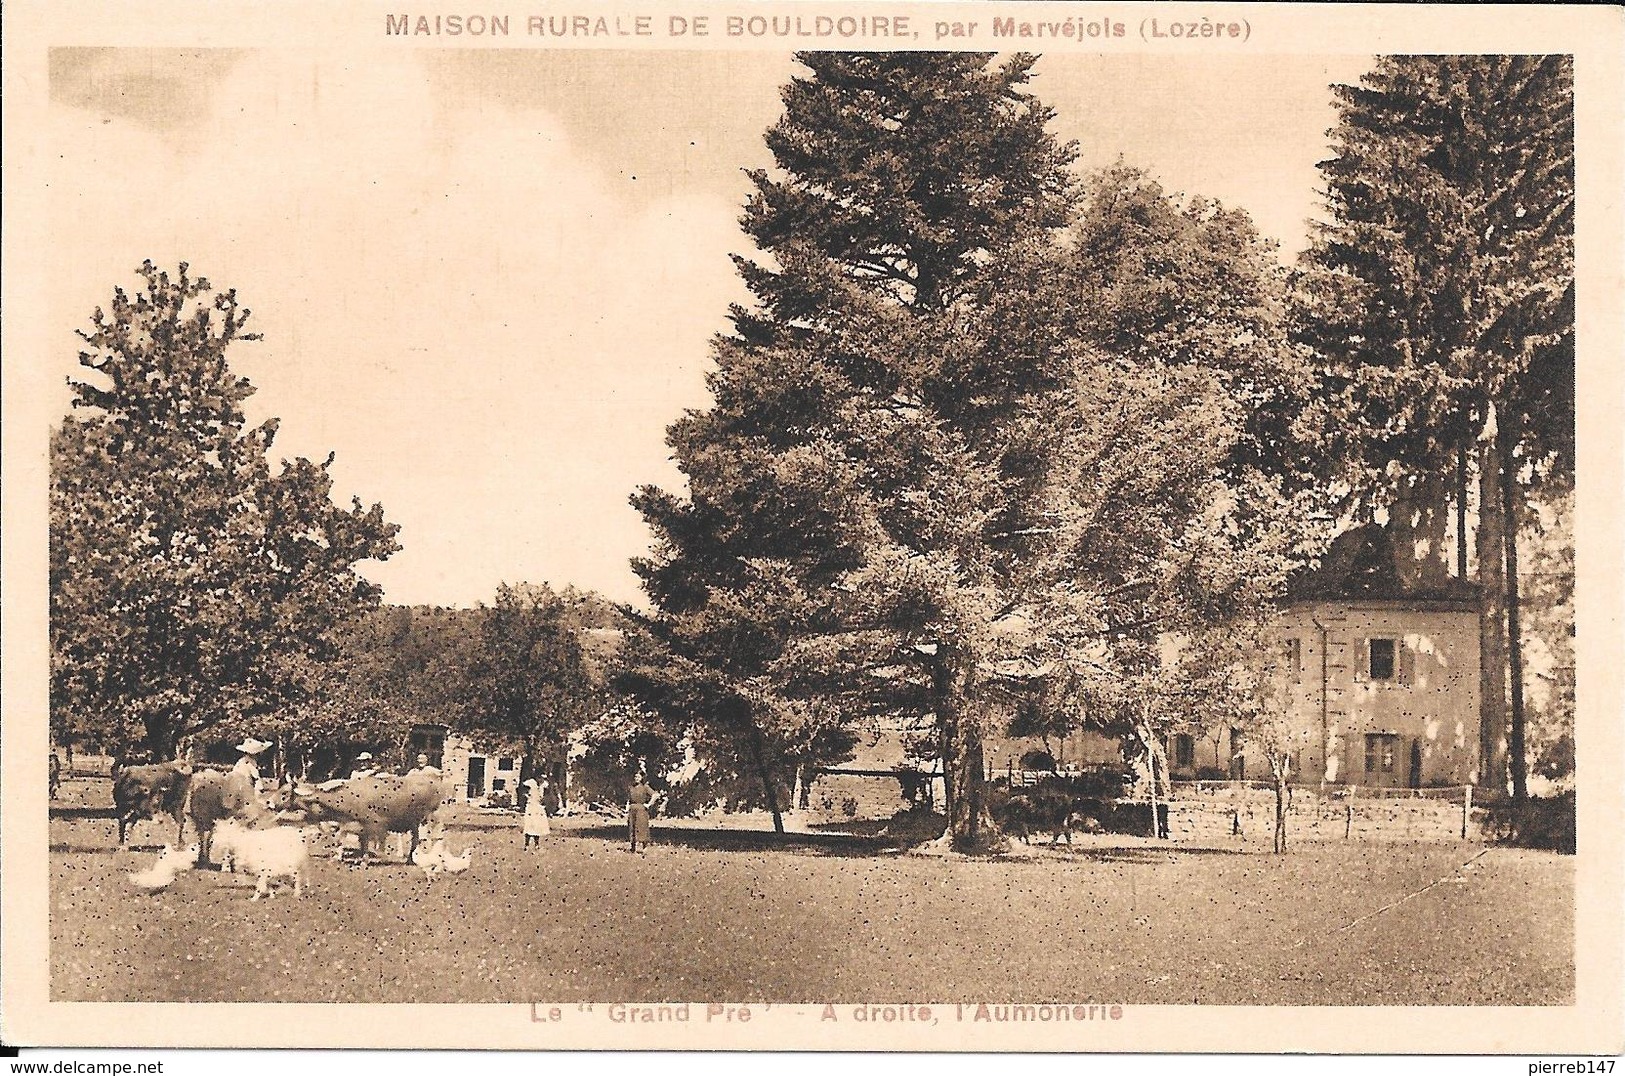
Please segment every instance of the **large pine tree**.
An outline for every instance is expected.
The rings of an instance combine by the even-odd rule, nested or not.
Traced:
[[[1456,573],[1465,576],[1473,472],[1477,477],[1478,573],[1485,587],[1483,716],[1488,780],[1500,784],[1496,739],[1510,704],[1510,766],[1515,799],[1525,796],[1517,540],[1532,487],[1573,484],[1573,92],[1571,59],[1560,56],[1383,57],[1359,85],[1335,87],[1340,121],[1332,133],[1334,156],[1322,163],[1329,215],[1306,253],[1300,283],[1299,331],[1324,357],[1329,383],[1340,388],[1350,439],[1350,484],[1364,512],[1386,506],[1400,527],[1417,526],[1436,555],[1434,575],[1444,573],[1445,518],[1455,505]]]
[[[734,312],[734,332],[716,341],[712,409],[677,422],[669,437],[690,485],[686,500],[647,488],[634,499],[658,535],[656,553],[638,567],[661,614],[655,629],[665,643],[709,672],[717,711],[783,742],[829,707],[916,714],[937,721],[955,838],[963,846],[981,841],[988,822],[981,796],[982,669],[990,626],[1004,610],[1011,554],[988,536],[1014,527],[1043,408],[1027,405],[1055,386],[1056,368],[1045,356],[1047,325],[1018,311],[994,333],[988,303],[1031,282],[1009,279],[1016,252],[1045,243],[1071,210],[1070,149],[1045,130],[1050,113],[1024,90],[1034,58],[1020,55],[994,67],[984,54],[809,54],[797,57],[809,72],[784,88],[785,114],[766,136],[778,167],[751,175],[756,189],[741,223],[764,257],[736,260],[756,302]]]
[[[649,625],[658,649],[631,681],[645,701],[738,730],[767,775],[798,745],[865,712],[907,716],[932,729],[945,774],[949,834],[960,849],[982,847],[993,833],[982,794],[984,734],[1037,694],[1076,706],[1092,695],[1102,724],[1150,728],[1177,707],[1159,690],[1163,636],[1191,633],[1252,608],[1280,570],[1259,565],[1276,555],[1246,518],[1261,501],[1225,479],[1240,458],[1245,409],[1213,362],[1177,362],[1156,352],[1113,354],[1114,342],[1082,332],[1090,288],[1064,251],[1077,200],[1069,168],[1073,152],[1046,133],[1049,112],[1024,90],[1033,58],[924,54],[803,56],[810,73],[785,88],[785,116],[767,134],[778,167],[760,174],[742,223],[764,257],[737,261],[756,299],[714,346],[713,407],[675,423],[669,437],[688,482],[687,497],[645,488],[634,499],[656,534],[654,555],[637,566],[658,612]]]

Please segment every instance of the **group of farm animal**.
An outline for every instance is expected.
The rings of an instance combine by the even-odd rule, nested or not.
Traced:
[[[1012,791],[1003,802],[994,806],[993,814],[1001,829],[1006,833],[1030,844],[1032,836],[1049,833],[1052,843],[1064,837],[1069,846],[1074,833],[1100,833],[1104,829],[1098,816],[1098,806],[1081,801],[1065,791],[1040,785],[1032,788]]]
[[[466,871],[472,862],[473,848],[468,848],[462,856],[454,856],[447,850],[443,836],[437,838],[427,843],[419,845],[411,854],[411,861],[423,871],[427,877],[432,878],[439,874],[457,874]]]
[[[417,772],[403,777],[372,775],[327,788],[294,783],[283,787],[276,802],[263,803],[247,775],[191,766],[186,760],[158,764],[114,767],[113,796],[120,847],[126,847],[129,829],[135,822],[167,815],[176,822],[179,843],[190,820],[196,830],[197,842],[183,852],[170,845],[149,869],[128,875],[131,885],[149,893],[166,888],[184,868],[179,864],[209,866],[212,851],[218,850],[222,865],[257,877],[254,899],[273,894],[273,882],[290,880],[297,897],[307,882],[310,854],[305,831],[319,825],[355,833],[359,839],[359,863],[381,846],[391,832],[410,835],[408,858],[430,876],[467,870],[472,851],[457,858],[446,853],[443,838],[420,849],[417,834],[439,808],[443,789],[438,775]]]

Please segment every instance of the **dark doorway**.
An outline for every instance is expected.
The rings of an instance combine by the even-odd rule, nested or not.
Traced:
[[[410,744],[409,760],[415,764],[415,755],[422,754],[427,756],[429,765],[437,769],[442,768],[444,748],[448,727],[440,725],[416,725],[411,730],[409,738]]]
[[[1422,779],[1422,751],[1420,740],[1412,740],[1410,755],[1408,787],[1415,789],[1421,787]]]
[[[477,756],[470,756],[468,764],[467,790],[466,794],[468,799],[477,799],[483,797],[485,793],[485,758]]]

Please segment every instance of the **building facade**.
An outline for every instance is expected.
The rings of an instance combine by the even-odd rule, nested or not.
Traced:
[[[1476,586],[1454,578],[1427,586],[1405,573],[1386,530],[1371,524],[1341,534],[1316,569],[1294,579],[1269,637],[1275,674],[1279,677],[1297,747],[1291,752],[1293,781],[1367,787],[1418,788],[1478,784],[1481,776],[1479,599]],[[1268,760],[1247,750],[1243,730],[1222,725],[1171,734],[1164,746],[1173,779],[1268,780]],[[1120,764],[1123,754],[1119,742],[1096,733],[1082,733],[1066,743],[1066,760],[1084,766]],[[1023,754],[1041,745],[1035,740],[1000,740],[989,756],[989,768],[1018,767]]]
[[[1474,585],[1452,578],[1431,586],[1406,580],[1386,530],[1371,524],[1340,535],[1317,569],[1295,580],[1271,633],[1275,663],[1298,744],[1292,767],[1297,781],[1372,787],[1417,788],[1476,784],[1480,778],[1480,649],[1478,593]],[[1226,730],[1230,751],[1229,777],[1269,778],[1266,760],[1248,756],[1238,730]],[[1169,758],[1177,776],[1183,750],[1177,743]]]
[[[516,756],[486,754],[467,736],[452,734],[445,741],[442,769],[451,798],[465,802],[483,802],[493,798],[513,803],[518,793],[520,761]]]

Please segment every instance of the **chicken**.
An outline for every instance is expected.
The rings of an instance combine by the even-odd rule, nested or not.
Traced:
[[[171,850],[166,846],[164,854],[159,857],[151,867],[143,871],[127,873],[127,879],[132,886],[144,892],[157,892],[165,889],[173,883],[181,868]]]
[[[431,879],[444,870],[446,857],[443,840],[437,840],[427,844],[421,844],[411,852],[411,862],[423,870],[426,876]]]
[[[184,850],[178,849],[166,844],[161,852],[157,866],[163,866],[177,873],[193,869],[196,865],[199,848],[199,843],[195,842]]]
[[[474,848],[470,846],[461,857],[454,857],[442,850],[442,867],[447,874],[456,874],[464,872],[469,868]]]
[[[413,853],[412,862],[424,870],[426,876],[432,878],[438,873],[457,874],[466,871],[470,865],[473,849],[471,845],[460,858],[448,853],[443,837],[421,846]]]

